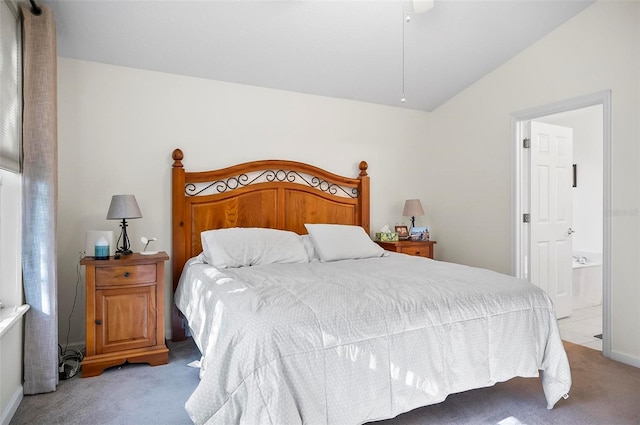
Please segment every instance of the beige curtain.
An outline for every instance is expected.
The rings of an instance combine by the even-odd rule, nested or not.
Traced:
[[[40,4],[41,14],[36,17],[27,5],[21,5],[21,11],[24,19],[23,38],[23,227],[22,254],[23,278],[26,301],[31,307],[25,318],[24,359],[24,394],[33,394],[55,391],[58,381],[58,335],[56,239],[57,181],[57,137],[56,48],[55,21],[49,8]]]

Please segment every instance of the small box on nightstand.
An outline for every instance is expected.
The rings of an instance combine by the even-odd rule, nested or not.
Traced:
[[[390,242],[399,240],[398,233],[396,232],[376,232],[375,235],[376,241],[384,241],[382,242],[390,241]]]

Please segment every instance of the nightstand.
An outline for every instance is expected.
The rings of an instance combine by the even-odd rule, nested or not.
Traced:
[[[82,378],[100,375],[104,369],[125,363],[147,363],[154,366],[168,363],[168,349],[165,344],[164,325],[164,262],[170,258],[164,251],[153,255],[130,254],[115,260],[112,256],[107,260],[96,260],[90,257],[81,260],[80,264],[86,266],[86,354],[82,362]]]
[[[401,240],[403,241],[390,242],[374,241],[385,250],[416,256],[420,256],[433,259],[434,253],[434,245],[438,242],[434,241],[419,241]]]

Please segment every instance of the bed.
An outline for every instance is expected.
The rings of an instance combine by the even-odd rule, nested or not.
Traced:
[[[369,239],[369,179],[367,162],[360,162],[358,177],[342,177],[308,164],[281,160],[254,161],[215,171],[185,172],[182,150],[173,151],[172,184],[173,243],[172,262],[175,305],[172,320],[173,340],[183,339],[187,328],[201,352],[201,381],[185,406],[195,424],[357,424],[394,417],[411,409],[443,401],[449,394],[488,386],[517,377],[537,377],[542,370],[542,385],[548,409],[568,394],[571,384],[570,370],[549,297],[542,290],[522,280],[487,270],[383,251]]]

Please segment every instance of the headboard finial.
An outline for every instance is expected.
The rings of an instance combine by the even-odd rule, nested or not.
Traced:
[[[173,167],[183,167],[183,165],[181,161],[184,157],[182,150],[178,148],[175,148],[172,154],[173,161],[174,159]]]
[[[368,175],[367,172],[368,165],[366,161],[361,161],[359,165],[360,172],[359,176],[363,177]]]

